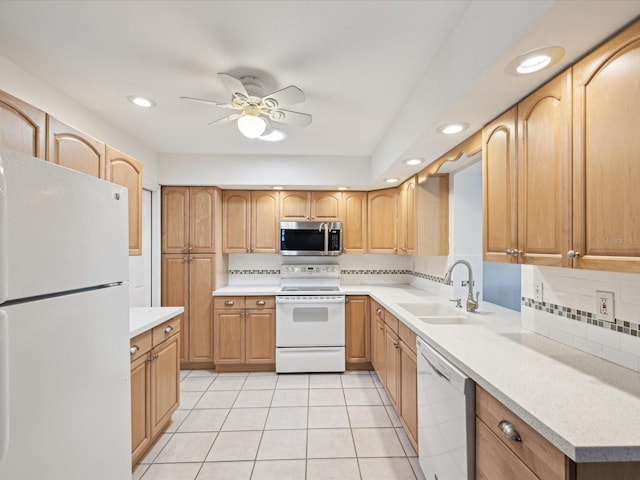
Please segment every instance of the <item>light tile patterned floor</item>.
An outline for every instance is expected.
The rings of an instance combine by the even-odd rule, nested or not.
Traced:
[[[221,373],[205,370],[181,371],[181,405],[174,415],[172,423],[156,444],[134,469],[133,480],[381,480],[424,480],[416,455],[405,434],[375,373],[366,371],[353,371],[342,374]]]

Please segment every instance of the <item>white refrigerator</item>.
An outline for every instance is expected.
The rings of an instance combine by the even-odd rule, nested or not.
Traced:
[[[131,478],[131,435],[129,337],[127,192],[125,188],[0,147],[0,480],[122,480]]]

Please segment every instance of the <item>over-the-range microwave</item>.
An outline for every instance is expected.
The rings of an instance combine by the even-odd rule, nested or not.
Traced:
[[[280,255],[313,256],[336,256],[342,254],[342,222],[300,221],[298,222],[280,222]]]

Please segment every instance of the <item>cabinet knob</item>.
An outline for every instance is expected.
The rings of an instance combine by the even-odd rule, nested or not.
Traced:
[[[567,254],[568,257],[571,258],[578,258],[580,255],[580,253],[576,251],[572,250],[569,250]]]
[[[189,246],[187,250],[188,252],[189,250],[189,252],[193,250],[193,247],[191,246]]]
[[[513,250],[509,249],[507,249],[505,253],[507,255],[511,255],[513,254]]]
[[[169,333],[173,330],[173,326],[167,326],[164,330],[164,332],[168,334]]]
[[[382,313],[382,312],[381,308],[377,308],[376,311],[376,312],[378,315]]]
[[[522,251],[520,251],[516,249],[515,248],[512,252],[512,256],[516,257],[522,254]]]
[[[130,347],[130,354],[132,355],[139,351],[139,347],[136,345],[132,345],[134,346]]]
[[[224,303],[225,305],[230,306],[234,305],[234,301],[232,300],[226,300]]]
[[[499,421],[498,427],[505,436],[511,440],[517,442],[523,442],[518,432],[511,423],[505,420]]]
[[[186,256],[182,258],[183,262],[185,262],[189,260],[189,257]]]
[[[393,343],[394,348],[397,348],[395,349],[399,348],[399,344],[396,342]]]
[[[263,300],[259,300],[255,302],[257,303],[256,304],[260,306],[264,306],[266,302]]]

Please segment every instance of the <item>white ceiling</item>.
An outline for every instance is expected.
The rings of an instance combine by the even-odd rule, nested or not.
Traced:
[[[4,1],[0,2],[0,54],[114,124],[158,153],[265,157],[371,157],[371,185],[381,184],[383,176],[407,176],[422,167],[405,167],[401,161],[409,155],[435,159],[640,13],[640,1],[234,1]],[[206,123],[226,115],[230,111],[179,100],[180,95],[227,101],[230,96],[217,77],[218,71],[236,75],[253,73],[261,77],[268,92],[294,83],[306,92],[306,102],[290,107],[314,116],[310,127],[283,127],[289,139],[276,144],[243,138],[233,123],[209,127]],[[568,50],[562,62],[550,71],[523,78],[506,76],[503,69],[516,55],[540,46],[559,45]],[[470,122],[470,131],[449,138],[435,133],[435,127],[446,121]],[[145,95],[157,101],[157,108],[142,110],[127,102],[127,95]]]

